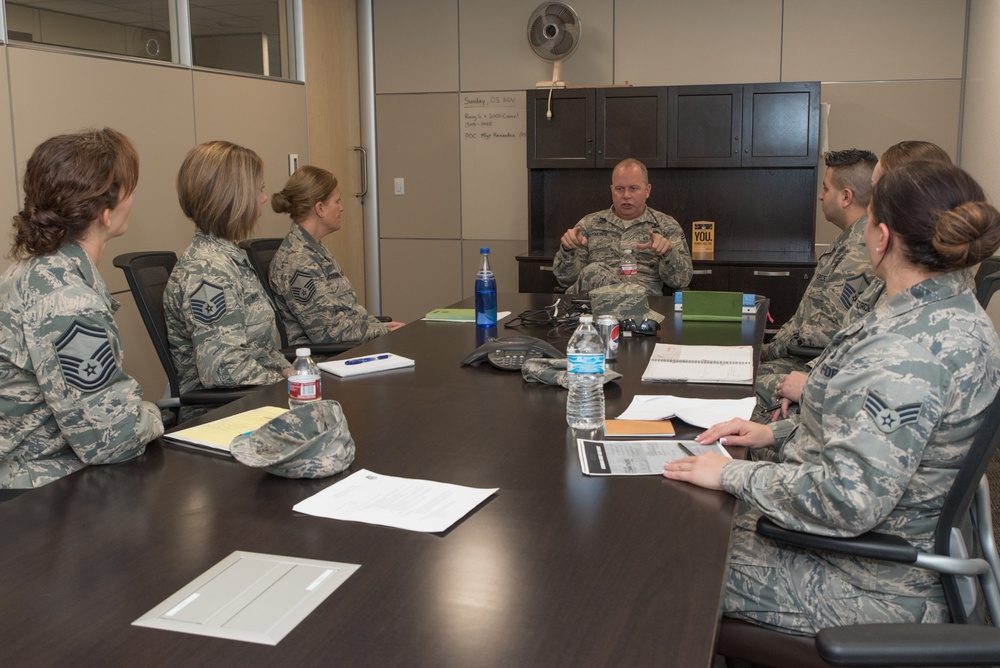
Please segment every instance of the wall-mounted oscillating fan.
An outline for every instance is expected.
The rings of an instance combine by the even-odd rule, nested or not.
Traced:
[[[552,80],[538,82],[536,86],[542,88],[564,88],[566,82],[559,80],[561,62],[572,54],[579,44],[581,31],[581,26],[578,15],[569,5],[559,2],[545,2],[537,7],[530,16],[527,27],[529,44],[536,55],[545,60],[554,62]]]

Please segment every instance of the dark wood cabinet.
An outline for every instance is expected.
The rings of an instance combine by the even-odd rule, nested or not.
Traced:
[[[671,86],[669,93],[669,116],[673,121],[670,128],[668,146],[668,167],[737,167],[741,166],[742,126],[743,108],[742,101],[743,85]]]
[[[650,168],[667,166],[667,87],[615,87],[611,88],[562,89],[552,91],[544,90],[528,91],[527,125],[530,129],[527,156],[529,168],[579,168],[612,167],[627,156],[637,158]]]
[[[670,88],[668,108],[670,121],[667,163],[669,167],[815,167],[818,162],[818,129],[820,85],[817,81],[755,84],[688,86]]]

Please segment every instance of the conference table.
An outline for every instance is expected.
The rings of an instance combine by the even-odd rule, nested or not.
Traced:
[[[474,324],[418,321],[357,347],[344,357],[389,352],[415,359],[415,367],[350,378],[323,375],[323,397],[340,401],[358,449],[348,472],[321,480],[284,479],[244,465],[229,457],[183,449],[159,439],[140,457],[124,464],[92,467],[0,503],[0,624],[4,629],[0,665],[223,666],[710,666],[729,551],[734,499],[726,494],[652,476],[587,477],[582,474],[574,434],[565,423],[565,389],[522,380],[521,373],[459,363],[484,337]],[[236,550],[356,564],[361,567],[275,646],[132,626],[132,622]],[[386,475],[500,490],[443,533],[425,533],[298,514],[291,506],[362,468]],[[607,416],[617,416],[637,393],[738,399],[751,394],[750,386],[641,383],[640,377],[656,342],[761,346],[766,310],[735,323],[684,322],[672,309],[672,298],[651,298],[651,306],[667,317],[656,337],[623,338],[615,368],[624,378],[606,386]],[[522,334],[548,338],[563,351],[571,330],[545,326],[505,328],[513,316],[551,304],[557,295],[500,294],[498,307],[513,314],[500,323],[499,336]],[[277,383],[198,419],[202,422],[264,405],[286,406],[285,384]],[[678,422],[679,437],[698,431]],[[472,307],[471,298],[454,306]]]

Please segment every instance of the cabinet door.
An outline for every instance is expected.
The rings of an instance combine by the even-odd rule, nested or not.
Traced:
[[[551,293],[556,291],[558,287],[558,282],[553,275],[552,258],[542,260],[518,258],[518,291],[522,293]]]
[[[528,168],[586,168],[595,166],[594,144],[595,120],[595,100],[594,89],[577,89],[553,90],[550,101],[549,89],[528,91],[527,116],[526,120],[529,138],[527,154]]]
[[[667,167],[739,167],[741,163],[741,134],[743,85],[711,85],[674,87],[669,88],[668,101],[670,124],[668,130]]]
[[[717,291],[730,291],[730,267],[726,265],[719,265],[712,262],[694,261],[692,279],[687,289],[692,290]]]
[[[730,290],[767,296],[770,301],[769,309],[770,319],[765,331],[767,335],[772,335],[793,316],[814,273],[814,267],[785,266],[732,267]]]
[[[790,83],[746,84],[744,88],[743,121],[742,126],[744,135],[742,161],[743,167],[814,167],[818,161],[820,83],[816,82]]]
[[[613,167],[624,158],[636,158],[649,168],[662,168],[667,166],[667,87],[600,88],[596,92],[596,167]]]

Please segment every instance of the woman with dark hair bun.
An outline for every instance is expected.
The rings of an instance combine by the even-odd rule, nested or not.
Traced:
[[[138,157],[132,142],[120,132],[107,128],[53,137],[37,147],[27,162],[24,178],[24,208],[13,218],[14,234],[11,257],[19,261],[0,278],[0,488],[36,488],[91,464],[119,463],[142,454],[146,444],[164,432],[158,408],[142,399],[141,387],[123,371],[123,352],[113,314],[119,307],[96,269],[108,241],[125,233],[138,176]]]
[[[948,622],[948,610],[937,574],[906,565],[779,546],[755,533],[756,520],[762,515],[789,529],[825,535],[856,536],[871,530],[900,537],[922,551],[933,551],[935,527],[943,501],[1000,386],[1000,338],[969,287],[967,270],[1000,248],[1000,214],[969,174],[948,163],[917,161],[888,170],[875,186],[864,236],[874,271],[885,283],[885,292],[871,313],[841,330],[818,359],[803,388],[800,414],[765,426],[737,418],[714,426],[696,438],[703,443],[776,448],[777,461],[735,461],[711,454],[667,463],[664,476],[727,491],[746,503],[747,510],[736,519],[723,614],[791,633],[811,635],[826,627],[863,623]]]

